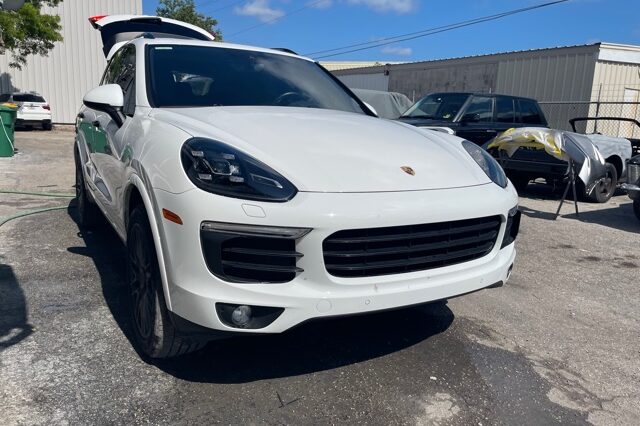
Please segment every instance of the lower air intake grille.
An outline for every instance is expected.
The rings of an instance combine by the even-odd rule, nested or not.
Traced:
[[[346,230],[335,233],[324,240],[323,245],[325,267],[331,275],[341,277],[364,277],[420,271],[452,265],[480,258],[488,254],[494,248],[501,224],[500,215],[482,218],[427,224],[378,228]]]
[[[212,273],[227,281],[243,283],[283,283],[293,280],[302,269],[296,266],[297,260],[303,255],[295,251],[295,239],[257,236],[235,236],[230,234],[201,231],[201,239],[206,263]]]

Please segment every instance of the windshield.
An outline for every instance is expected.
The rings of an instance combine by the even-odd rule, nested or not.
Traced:
[[[405,112],[402,117],[423,118],[445,121],[452,121],[469,96],[468,94],[452,94],[432,94],[420,100]]]
[[[151,45],[148,51],[148,94],[153,106],[160,107],[250,106],[287,106],[331,109],[351,112],[364,113],[357,102],[321,68],[313,62],[285,55],[225,48],[179,45]]]

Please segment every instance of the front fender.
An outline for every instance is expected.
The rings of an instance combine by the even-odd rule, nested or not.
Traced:
[[[171,310],[171,302],[166,265],[165,258],[166,249],[163,243],[164,240],[162,228],[159,222],[161,217],[160,211],[152,191],[147,191],[147,186],[138,174],[133,174],[129,177],[126,194],[125,215],[127,227],[128,227],[128,219],[130,212],[130,204],[131,194],[134,188],[138,191],[146,210],[154,242],[164,294],[168,310]],[[140,170],[144,176],[144,170]]]

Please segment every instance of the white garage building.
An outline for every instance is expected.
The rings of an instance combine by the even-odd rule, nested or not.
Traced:
[[[0,93],[16,91],[36,91],[43,95],[51,105],[53,123],[74,123],[84,94],[98,84],[106,63],[102,49],[99,33],[93,29],[88,21],[89,17],[99,15],[126,14],[142,14],[142,0],[64,0],[57,8],[43,8],[43,13],[54,14],[61,16],[63,42],[58,43],[47,57],[34,56],[29,58],[26,65],[20,70],[9,67],[10,54],[0,55]]]

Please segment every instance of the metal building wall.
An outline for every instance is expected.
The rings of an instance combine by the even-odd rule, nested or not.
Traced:
[[[609,101],[618,102],[623,100],[625,96],[625,91],[634,90],[640,90],[640,64],[608,62],[598,61],[595,70],[591,100]],[[639,98],[636,102],[640,101]]]
[[[47,57],[36,56],[28,58],[27,64],[20,70],[9,68],[10,54],[0,56],[0,92],[19,90],[32,90],[41,93],[50,103],[54,123],[73,123],[84,94],[98,84],[106,63],[102,51],[102,46],[98,32],[92,28],[87,19],[91,16],[107,14],[142,14],[142,0],[65,0],[57,7],[52,9],[44,8],[45,13],[57,14],[61,16],[63,42],[57,44]]]
[[[591,116],[609,116],[629,118],[640,120],[640,47],[619,45],[602,44],[595,70],[591,100],[595,102],[591,107]],[[616,122],[610,122],[605,129],[608,135],[632,138],[640,138],[640,129],[632,123]],[[602,130],[605,125],[601,123],[598,130]]]
[[[583,102],[590,100],[599,45],[595,45],[567,47],[517,53],[506,56],[500,60],[498,74],[498,81],[496,92],[537,99],[541,104],[550,126],[554,128],[570,130],[569,119],[576,117],[589,115],[589,105]]]
[[[382,73],[377,73],[375,74],[362,74],[338,76],[338,77],[347,87],[357,89],[363,89],[383,91],[389,91],[389,76]]]
[[[588,101],[591,93],[593,77],[598,50],[598,45],[590,45],[564,48],[546,49],[505,55],[500,59],[499,64],[496,92],[534,98],[540,101]]]
[[[438,92],[490,92],[495,91],[498,67],[496,61],[480,57],[409,64],[392,68],[389,73],[390,79],[388,90],[405,94],[411,99],[417,100],[429,93]]]

